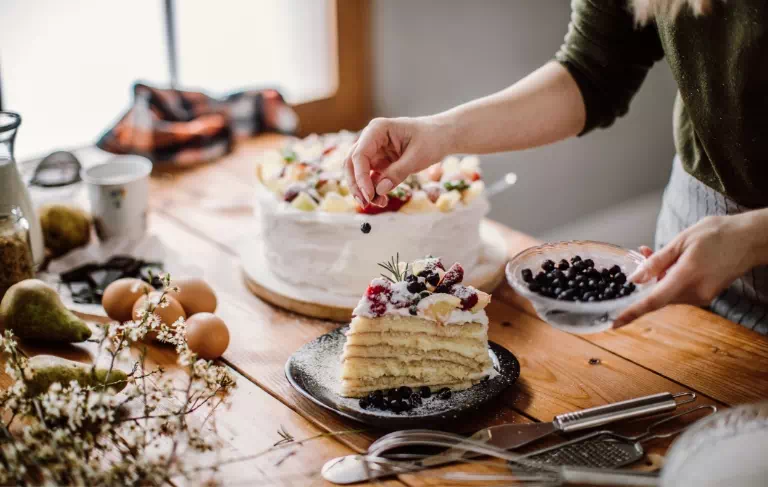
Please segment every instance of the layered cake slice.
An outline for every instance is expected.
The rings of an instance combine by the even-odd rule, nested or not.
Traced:
[[[494,372],[488,350],[488,319],[484,309],[490,301],[490,295],[472,287],[462,285],[464,269],[456,262],[447,271],[439,258],[429,257],[406,265],[395,260],[382,265],[388,272],[371,282],[355,310],[347,335],[342,358],[341,381],[342,385],[341,394],[348,397],[363,397],[374,391],[403,387],[412,388],[428,388],[432,391],[466,389]]]

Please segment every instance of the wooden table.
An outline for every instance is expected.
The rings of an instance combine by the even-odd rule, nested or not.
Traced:
[[[670,306],[639,319],[621,330],[579,337],[558,331],[535,317],[527,303],[520,300],[505,284],[501,286],[487,310],[490,318],[489,338],[508,348],[521,360],[522,378],[498,400],[456,426],[457,430],[472,431],[488,425],[509,422],[549,421],[557,414],[658,392],[695,391],[698,395],[697,403],[723,407],[759,401],[768,396],[768,339],[707,311],[689,306]],[[244,285],[236,251],[253,228],[250,203],[254,182],[254,162],[259,151],[280,145],[281,137],[266,136],[241,144],[235,153],[214,164],[152,177],[150,231],[188,262],[199,267],[220,298],[217,313],[229,324],[232,341],[222,360],[240,376],[231,409],[220,411],[217,432],[239,455],[255,454],[279,440],[278,430],[281,426],[298,440],[327,432],[340,432],[361,427],[310,403],[291,388],[282,371],[287,358],[304,343],[339,326],[335,323],[305,318],[268,305],[249,293]],[[223,468],[220,477],[225,484],[276,485],[323,485],[318,472],[324,462],[336,456],[364,451],[381,432],[369,429],[363,433],[323,437],[298,447],[293,455],[280,461],[258,459]],[[459,468],[453,465],[425,474],[408,474],[381,484],[414,486],[443,484],[435,475]],[[498,225],[505,236],[510,256],[537,242],[533,238]],[[650,444],[648,462],[636,468],[657,468],[669,441]],[[174,373],[175,355],[170,349],[153,347],[152,359]],[[478,471],[490,468],[479,464],[460,468]],[[29,349],[32,354],[52,351]],[[0,377],[0,384],[7,384],[8,377]]]

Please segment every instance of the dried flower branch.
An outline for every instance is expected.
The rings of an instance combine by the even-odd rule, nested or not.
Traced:
[[[109,485],[165,484],[178,477],[193,478],[201,469],[187,466],[184,455],[214,451],[219,444],[202,430],[217,408],[224,402],[235,386],[235,379],[226,368],[198,358],[187,348],[183,318],[171,326],[161,323],[154,310],[168,305],[167,293],[175,289],[168,274],[161,276],[164,288],[156,304],[147,299],[148,304],[138,320],[103,325],[98,343],[100,354],[106,354],[107,371],[102,384],[96,387],[72,381],[67,384],[53,383],[47,391],[34,395],[28,392],[34,375],[9,330],[0,339],[0,349],[5,359],[5,369],[14,382],[0,394],[0,475],[0,484]],[[145,346],[133,365],[127,379],[118,381],[113,373],[119,364],[131,358],[131,347],[141,347],[140,341],[150,333],[156,334],[156,339],[175,346],[179,365],[187,371],[188,377],[183,387],[162,374],[162,368],[147,369]],[[202,408],[210,409],[200,426],[192,426],[187,418]],[[108,387],[127,382],[126,388],[117,395]],[[101,355],[94,362],[90,372],[95,373],[97,363],[103,363]]]

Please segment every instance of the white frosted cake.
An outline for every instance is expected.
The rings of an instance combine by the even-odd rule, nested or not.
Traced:
[[[360,291],[377,272],[376,263],[398,252],[404,261],[414,260],[426,254],[439,255],[449,262],[463,262],[470,268],[480,261],[483,245],[479,226],[489,209],[477,157],[451,157],[408,179],[389,193],[389,203],[386,208],[360,208],[349,193],[341,171],[344,158],[358,135],[348,132],[297,139],[282,150],[265,153],[259,162],[256,212],[266,263],[271,274],[297,289],[320,290],[355,302]],[[363,223],[371,226],[368,235],[360,230]]]
[[[428,387],[432,391],[444,389],[459,390],[468,388],[493,373],[492,363],[488,351],[488,319],[484,309],[490,301],[490,295],[461,283],[465,272],[458,262],[446,271],[440,259],[427,257],[404,267],[393,262],[386,266],[391,271],[372,281],[354,311],[342,357],[341,382],[341,394],[350,397],[362,397],[374,391],[403,387],[414,388]]]

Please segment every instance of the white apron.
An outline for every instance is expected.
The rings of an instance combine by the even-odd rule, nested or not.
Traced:
[[[661,248],[682,231],[706,216],[718,216],[733,215],[751,210],[739,204],[691,176],[683,168],[679,157],[675,157],[671,177],[664,193],[662,206],[657,223],[655,246],[657,250]],[[762,266],[753,269],[738,279],[711,303],[710,308],[713,312],[762,334],[768,334],[768,267]]]

